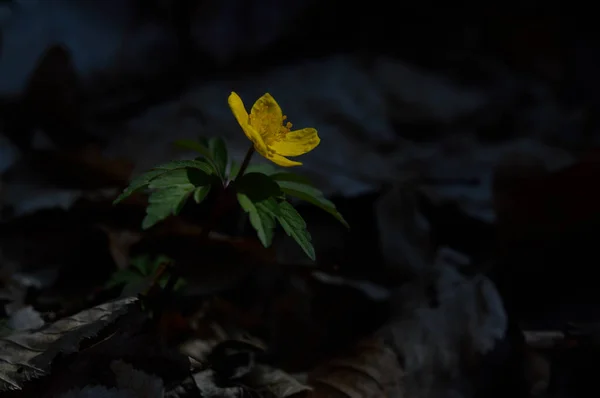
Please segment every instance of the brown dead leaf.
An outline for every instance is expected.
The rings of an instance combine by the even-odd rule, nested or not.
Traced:
[[[390,397],[401,397],[405,395],[401,380],[403,373],[395,353],[380,340],[371,339],[360,342],[347,356],[336,358],[318,367],[308,376],[309,383],[314,389],[311,397],[375,398]]]
[[[23,383],[31,379],[37,378],[47,373],[55,357],[60,353],[70,353],[77,352],[80,343],[83,339],[95,336],[120,316],[126,313],[136,302],[137,298],[128,298],[106,303],[60,320],[39,331],[32,333],[17,333],[4,338],[0,339],[0,391],[17,390],[23,388]]]
[[[259,366],[257,370],[257,375],[254,380],[253,387],[263,395],[261,396],[271,396],[275,398],[303,397],[308,395],[313,389],[299,382],[296,378],[281,370],[265,366]]]
[[[305,397],[312,389],[283,371],[266,365],[257,363],[257,354],[263,351],[262,348],[241,340],[226,340],[213,347],[206,360],[206,365],[193,375],[198,389],[203,397],[240,397],[251,392],[256,396],[269,398]]]

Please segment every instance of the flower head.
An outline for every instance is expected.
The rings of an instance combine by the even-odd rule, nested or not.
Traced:
[[[242,99],[233,91],[228,99],[230,108],[247,137],[253,142],[255,150],[264,157],[283,167],[301,166],[303,164],[286,158],[302,155],[309,152],[319,145],[320,139],[317,134],[317,130],[313,128],[307,128],[291,131],[292,124],[288,122],[284,124],[286,118],[278,104],[270,94],[265,94],[256,101],[252,107],[250,114],[246,111]]]

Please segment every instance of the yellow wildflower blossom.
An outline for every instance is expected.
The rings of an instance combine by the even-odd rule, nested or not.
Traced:
[[[283,167],[301,166],[303,163],[290,160],[286,156],[292,157],[302,155],[309,152],[319,145],[320,139],[317,134],[317,130],[313,128],[307,128],[291,131],[292,124],[288,122],[284,125],[286,118],[278,104],[270,94],[266,93],[255,102],[249,115],[246,110],[242,99],[233,91],[227,100],[234,115],[247,137],[253,142],[255,150],[264,157]]]

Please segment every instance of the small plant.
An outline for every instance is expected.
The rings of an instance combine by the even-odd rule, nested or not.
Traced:
[[[169,257],[163,255],[152,258],[148,255],[143,255],[132,258],[130,264],[129,268],[114,272],[105,286],[108,289],[118,286],[123,286],[123,291],[128,290],[132,286],[138,287],[146,282],[150,283],[150,278],[158,274],[159,269],[163,264],[173,262]],[[156,283],[163,289],[168,281],[168,277],[165,273]],[[180,278],[173,288],[177,291],[182,288],[186,283]]]
[[[319,145],[320,139],[315,128],[307,128],[291,131],[292,124],[288,122],[274,98],[268,93],[259,98],[248,113],[240,97],[232,91],[228,101],[233,114],[245,134],[252,143],[241,165],[237,165],[230,161],[226,144],[222,138],[177,141],[175,145],[197,152],[200,156],[192,160],[173,161],[156,167],[134,179],[114,203],[118,203],[135,192],[147,188],[150,192],[142,228],[147,229],[171,215],[177,215],[190,197],[199,205],[213,189],[219,194],[208,225],[203,231],[206,236],[222,215],[237,203],[249,215],[250,223],[257,232],[258,238],[266,248],[272,244],[275,226],[279,223],[287,234],[293,238],[311,259],[315,261],[315,252],[304,220],[287,199],[291,197],[306,201],[328,212],[348,228],[348,225],[333,203],[325,198],[322,192],[314,187],[308,179],[274,166],[249,165],[255,151],[277,165],[286,168],[303,165],[302,163],[288,159],[308,153]]]

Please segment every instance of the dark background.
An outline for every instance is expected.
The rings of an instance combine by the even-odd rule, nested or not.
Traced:
[[[23,263],[22,254],[31,250],[13,246],[33,236],[27,226],[15,232],[14,221],[41,209],[70,208],[78,198],[100,188],[122,187],[133,174],[174,156],[167,143],[203,132],[224,135],[239,159],[247,146],[227,110],[226,99],[230,91],[239,91],[247,104],[269,90],[299,125],[315,125],[324,143],[305,158],[306,170],[335,201],[352,226],[350,233],[341,231],[315,210],[300,207],[311,227],[321,264],[353,278],[389,281],[390,267],[398,274],[418,272],[404,246],[394,244],[394,239],[406,241],[432,263],[440,248],[448,247],[467,256],[470,264],[461,268],[466,273],[486,272],[496,282],[512,320],[531,329],[562,329],[570,321],[596,321],[597,289],[598,168],[599,48],[592,25],[566,6],[468,3],[441,8],[430,2],[404,3],[373,0],[368,2],[243,0],[121,1],[49,1],[2,1],[0,56],[0,154],[2,223],[0,241],[4,256]],[[61,151],[92,159],[83,149],[92,145],[105,156],[119,156],[132,165],[130,169],[99,161],[87,169]],[[410,190],[410,199],[392,197],[390,206],[382,210],[379,200],[397,188]],[[282,242],[284,261],[301,262],[302,256]],[[428,226],[422,231],[412,224],[416,213]],[[80,220],[85,215],[75,212],[70,217]],[[39,134],[50,144],[39,144]],[[426,244],[417,243],[426,234]]]

